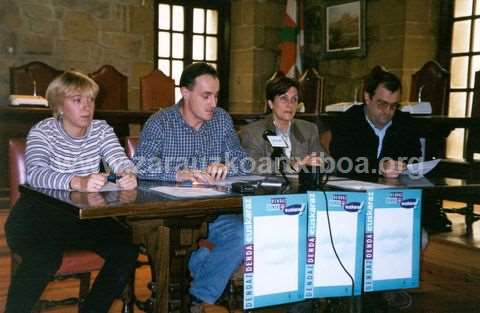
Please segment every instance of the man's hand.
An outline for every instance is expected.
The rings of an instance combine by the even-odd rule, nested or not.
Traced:
[[[406,165],[404,162],[391,160],[387,160],[387,161],[381,163],[379,169],[380,174],[386,177],[391,178],[395,178],[399,176],[402,172],[406,170]]]
[[[94,173],[87,176],[75,176],[71,179],[70,183],[70,187],[74,190],[92,192],[98,191],[106,184],[107,180],[107,176],[103,173]]]
[[[212,163],[207,167],[206,171],[209,176],[215,180],[223,180],[227,176],[229,168],[225,164],[219,163]]]
[[[205,184],[212,184],[216,181],[225,179],[228,173],[228,166],[220,163],[211,163],[204,172],[197,169],[184,170],[177,172],[176,177],[176,181],[179,182],[191,181],[192,183]]]

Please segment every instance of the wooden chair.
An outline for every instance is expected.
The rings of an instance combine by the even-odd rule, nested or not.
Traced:
[[[115,110],[128,110],[128,77],[117,70],[111,65],[104,65],[96,71],[88,74],[99,86],[99,93],[96,99],[96,108],[100,109]]]
[[[158,70],[154,70],[147,75],[140,78],[140,106],[141,110],[150,111],[156,110],[175,104],[175,81],[171,78],[167,76],[162,72]]]
[[[480,176],[480,161],[474,159],[474,153],[480,153],[480,125],[468,129],[466,136],[466,152],[465,159],[449,159],[443,160],[440,164],[440,170],[447,173],[460,176],[462,178],[472,178]],[[461,214],[465,216],[466,230],[467,235],[472,233],[472,223],[480,219],[480,214],[474,212],[474,203],[480,203],[480,196],[473,198],[469,196],[464,197],[450,198],[444,198],[444,200],[449,200],[461,202],[465,202],[466,206],[461,208],[451,209],[443,208],[444,212]],[[480,117],[480,70],[475,73],[474,91],[471,117]]]
[[[54,68],[44,63],[35,61],[27,64],[16,67],[10,67],[10,94],[29,95],[36,95],[45,97],[46,89],[52,80],[63,72],[63,71]]]
[[[450,76],[447,70],[441,67],[441,65],[435,61],[427,61],[420,70],[414,73],[411,78],[410,101],[416,102],[421,98],[421,100],[430,102],[432,107],[432,115],[448,115],[448,92]],[[420,93],[422,97],[419,97]]]
[[[125,138],[125,144],[124,142],[125,147],[125,151],[127,155],[130,159],[133,159],[137,145],[138,145],[138,137],[136,136],[129,136]]]
[[[56,280],[74,277],[80,280],[79,294],[78,298],[70,298],[58,300],[40,300],[34,311],[39,312],[52,306],[77,304],[85,298],[90,288],[91,272],[100,270],[104,264],[104,260],[94,252],[85,250],[73,250],[65,252],[61,265],[53,279]],[[26,144],[24,139],[9,139],[9,158],[10,172],[9,176],[10,186],[10,200],[11,208],[20,196],[17,186],[26,182],[25,154]],[[12,251],[12,275],[16,267],[21,261],[21,257]]]
[[[320,76],[316,69],[310,68],[303,73],[299,79],[300,92],[301,98],[304,104],[305,108],[305,113],[318,114],[323,110],[324,78]]]

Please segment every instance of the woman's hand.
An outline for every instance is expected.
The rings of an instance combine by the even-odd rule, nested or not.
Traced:
[[[313,154],[306,155],[303,159],[299,160],[295,160],[291,162],[291,167],[297,172],[304,166],[319,166],[323,167],[325,164],[324,160],[318,155],[315,153],[311,153]]]
[[[94,192],[98,191],[106,184],[107,180],[107,176],[102,173],[95,173],[85,176],[75,176],[71,179],[70,183],[70,187],[74,190],[90,192]]]
[[[135,174],[131,172],[127,172],[125,173],[121,173],[118,175],[122,177],[118,180],[117,179],[117,183],[121,189],[125,190],[129,190],[134,189],[137,187],[137,178]]]

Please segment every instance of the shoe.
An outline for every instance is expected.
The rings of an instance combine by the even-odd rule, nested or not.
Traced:
[[[190,295],[191,304],[190,309],[190,313],[202,313],[204,312],[203,307],[204,302],[193,295]]]
[[[408,308],[412,305],[413,301],[412,297],[409,293],[403,290],[397,290],[399,291],[384,292],[383,294],[383,298],[386,302],[389,308],[398,309],[404,309]]]

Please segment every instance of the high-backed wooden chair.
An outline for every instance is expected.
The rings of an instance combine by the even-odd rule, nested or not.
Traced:
[[[162,72],[158,70],[154,70],[147,75],[140,78],[140,105],[141,109],[147,111],[156,110],[175,104],[175,81],[171,78],[167,76]]]
[[[310,68],[303,73],[299,79],[300,92],[301,98],[304,104],[305,108],[305,113],[309,113],[316,114],[320,113],[323,109],[324,78],[320,76],[316,69]]]
[[[410,101],[419,101],[419,93],[421,96],[421,101],[430,101],[432,108],[432,115],[448,115],[448,92],[450,75],[437,61],[429,61],[423,65],[421,69],[413,74],[411,78]]]
[[[36,95],[45,97],[46,90],[49,84],[52,80],[63,72],[63,71],[54,68],[44,63],[35,61],[27,64],[16,67],[10,67],[10,94],[30,95],[34,95],[34,88],[36,92]]]
[[[117,110],[128,110],[128,78],[111,65],[104,65],[96,71],[88,74],[99,86],[99,93],[96,99],[96,106],[98,109]]]
[[[125,138],[125,151],[127,155],[130,159],[133,159],[137,145],[138,145],[138,137],[136,136],[129,136]]]
[[[85,250],[72,250],[65,253],[60,267],[55,275],[54,280],[72,277],[76,278],[80,280],[79,294],[79,298],[70,298],[58,300],[40,300],[35,309],[35,312],[39,312],[44,309],[59,305],[77,304],[85,298],[89,291],[90,285],[91,272],[99,270],[103,266],[104,260],[94,252]],[[10,185],[10,203],[12,208],[20,195],[18,191],[18,185],[22,184],[26,182],[25,154],[26,144],[24,139],[9,139],[9,159],[10,171],[9,175]],[[12,250],[12,275],[16,267],[21,261],[21,257]]]

